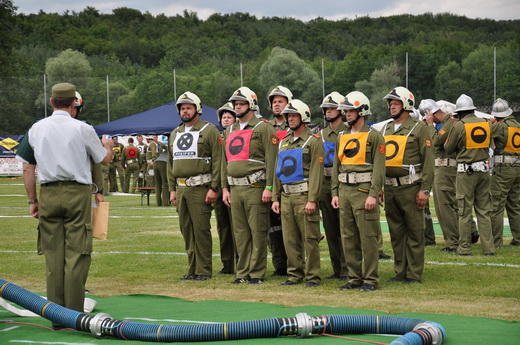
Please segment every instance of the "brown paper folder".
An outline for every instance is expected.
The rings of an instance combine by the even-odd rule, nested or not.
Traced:
[[[109,206],[109,202],[102,202],[96,207],[92,207],[92,234],[93,238],[96,238],[102,240],[107,240],[108,226]]]

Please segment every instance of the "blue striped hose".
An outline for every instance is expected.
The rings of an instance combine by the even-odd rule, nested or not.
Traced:
[[[389,345],[440,345],[446,336],[444,328],[436,323],[418,319],[399,317],[351,315],[329,315],[313,317],[301,312],[292,318],[276,318],[238,322],[197,325],[177,325],[145,324],[128,321],[115,320],[110,315],[102,313],[95,315],[90,315],[68,309],[45,299],[16,285],[0,279],[0,296],[25,308],[55,323],[81,331],[89,332],[96,336],[109,336],[121,339],[157,342],[192,342],[215,341],[261,338],[272,338],[282,336],[297,336],[302,338],[320,334],[403,334]]]

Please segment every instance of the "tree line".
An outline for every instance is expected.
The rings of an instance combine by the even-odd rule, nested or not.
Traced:
[[[218,109],[242,83],[258,93],[262,115],[270,117],[266,95],[270,89],[279,84],[289,87],[295,96],[311,106],[315,120],[319,123],[321,116],[320,106],[323,95],[335,91],[345,94],[353,90],[365,92],[372,102],[374,121],[387,118],[387,109],[381,98],[394,86],[407,84],[419,102],[423,98],[443,99],[454,102],[461,93],[469,94],[479,106],[491,106],[495,93],[513,104],[520,104],[520,20],[499,21],[488,19],[472,19],[448,13],[439,14],[401,15],[378,18],[363,17],[333,21],[319,18],[306,22],[291,18],[273,17],[258,18],[247,13],[214,14],[202,21],[196,13],[187,11],[175,16],[156,15],[125,7],[114,9],[111,14],[103,14],[91,6],[79,12],[19,14],[12,0],[0,0],[0,112],[1,134],[23,134],[34,121],[43,117],[46,104],[43,85],[45,73],[48,87],[57,82],[68,81],[75,83],[87,104],[85,116],[94,125],[106,122],[108,109],[112,120],[150,109],[175,100],[175,89],[178,95],[187,90],[197,93],[205,104]]]

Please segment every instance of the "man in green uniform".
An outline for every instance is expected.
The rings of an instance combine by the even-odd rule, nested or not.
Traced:
[[[383,98],[387,101],[392,120],[385,125],[382,130],[386,145],[386,173],[384,193],[385,201],[385,212],[388,223],[394,255],[394,264],[395,276],[387,281],[393,282],[400,281],[407,283],[416,283],[421,282],[424,268],[424,208],[428,200],[433,180],[434,166],[432,140],[426,125],[422,122],[413,119],[410,115],[414,106],[414,96],[409,90],[403,87],[396,87]]]
[[[46,256],[47,297],[50,301],[70,309],[80,312],[84,312],[84,300],[85,286],[91,261],[92,244],[91,221],[91,191],[92,175],[90,157],[96,163],[108,164],[112,154],[112,140],[104,137],[101,143],[93,127],[72,117],[76,101],[75,86],[68,83],[61,83],[53,86],[50,102],[54,110],[52,115],[35,123],[29,130],[16,153],[24,162],[24,183],[28,196],[31,216],[39,219],[38,230],[38,253]],[[38,171],[38,182],[40,186],[40,201],[37,197],[36,180],[36,167]],[[56,330],[64,327],[54,322],[52,327]]]
[[[137,188],[139,169],[139,165],[141,160],[141,156],[138,148],[134,144],[134,139],[130,137],[128,140],[128,145],[124,148],[122,158],[123,156],[122,163],[125,169],[125,182],[123,190],[124,193],[135,192],[135,190],[130,191],[130,180],[132,180],[132,188]]]
[[[151,187],[151,188],[155,187],[154,179],[153,164],[158,155],[158,146],[156,142],[152,136],[146,138],[148,147],[147,148],[146,155],[145,160],[146,158],[145,173],[145,183],[146,187]]]
[[[168,143],[168,181],[171,203],[178,209],[180,229],[184,239],[189,264],[188,273],[179,280],[193,280],[202,281],[210,279],[212,275],[212,247],[211,226],[210,222],[212,205],[217,199],[220,184],[221,158],[222,149],[219,138],[219,132],[213,124],[200,119],[202,112],[202,104],[198,96],[192,92],[187,91],[180,96],[176,104],[182,124],[172,131]]]
[[[169,206],[170,203],[169,198],[167,169],[167,160],[168,156],[167,151],[168,149],[166,145],[158,140],[158,135],[153,135],[155,145],[149,145],[150,150],[147,155],[147,161],[151,162],[152,167],[156,198],[156,202],[157,206]]]
[[[270,210],[270,224],[268,241],[272,255],[272,261],[274,269],[272,276],[287,276],[287,256],[283,241],[283,235],[280,215]],[[274,117],[269,122],[274,128],[279,141],[281,141],[288,133],[289,128],[284,116],[281,114],[286,105],[291,101],[293,96],[291,91],[287,88],[281,85],[279,85],[272,89],[267,97]]]
[[[235,270],[235,264],[238,258],[236,255],[236,249],[232,226],[230,208],[223,203],[222,196],[222,192],[220,189],[218,197],[214,205],[215,214],[220,245],[220,252],[222,267],[218,274],[234,274]],[[219,122],[224,130],[228,127],[235,123],[236,119],[234,110],[231,102],[228,102],[217,110],[217,114]],[[221,163],[223,166],[226,164],[225,159],[221,159]],[[224,138],[223,133],[221,133],[220,139],[223,143]],[[222,157],[225,154],[223,144],[222,146]]]
[[[503,219],[504,209],[506,210],[513,239],[512,238],[511,245],[520,245],[520,129],[520,124],[512,114],[512,110],[506,100],[498,98],[495,102],[493,106],[491,115],[495,118],[496,122],[492,126],[492,135],[495,143],[494,156],[494,163],[493,174],[491,180],[491,188],[492,210],[491,217],[494,241],[495,248],[503,246]]]
[[[238,121],[226,129],[226,157],[227,161],[222,180],[224,203],[231,207],[232,221],[238,256],[235,284],[239,284],[247,282],[251,284],[262,284],[265,278],[267,259],[267,235],[269,224],[269,207],[272,197],[272,186],[277,147],[277,140],[274,128],[267,123],[256,118],[255,114],[258,110],[258,100],[256,94],[247,87],[242,87],[235,91],[229,100],[233,103],[235,113]]]
[[[433,133],[433,139],[435,163],[433,188],[434,202],[436,214],[443,234],[444,242],[444,246],[443,251],[452,252],[456,252],[458,245],[458,215],[457,202],[455,197],[456,179],[456,165],[455,154],[448,155],[443,148],[449,131],[455,122],[454,118],[444,112],[438,104],[433,99],[426,99],[420,102],[419,110],[425,117],[425,121]],[[441,124],[440,129],[436,130],[436,124]]]
[[[323,220],[323,225],[325,232],[333,271],[332,275],[325,277],[327,279],[341,279],[345,280],[347,277],[347,264],[345,258],[345,254],[341,238],[339,214],[338,210],[333,207],[332,203],[331,185],[332,169],[338,133],[345,131],[347,128],[343,122],[343,113],[338,107],[344,99],[342,95],[335,91],[324,97],[321,106],[325,120],[328,124],[319,134],[324,146],[324,178],[319,201],[319,208],[321,209]]]
[[[137,145],[136,145],[139,151],[139,154],[141,158],[139,162],[138,186],[139,187],[147,187],[145,182],[146,180],[146,175],[148,170],[147,167],[146,156],[148,145],[144,143],[143,135],[139,134],[138,136],[137,134]]]
[[[332,172],[332,205],[335,209],[339,209],[342,241],[348,269],[348,282],[338,289],[343,290],[359,289],[365,292],[377,290],[379,283],[378,265],[379,255],[379,240],[381,236],[380,217],[378,198],[382,188],[385,177],[385,147],[384,138],[375,130],[369,128],[364,118],[371,113],[369,100],[364,94],[358,91],[353,91],[347,95],[339,106],[340,110],[346,111],[347,122],[349,126],[338,136]]]
[[[459,216],[459,244],[457,253],[464,256],[471,255],[472,210],[474,209],[476,214],[482,247],[482,253],[486,255],[494,255],[495,247],[493,241],[490,213],[491,209],[489,163],[489,151],[491,140],[491,130],[489,122],[476,116],[473,111],[477,108],[473,105],[473,100],[468,96],[464,94],[457,99],[455,112],[459,120],[453,126],[444,145],[447,155],[456,154],[457,167],[456,188],[456,194]]]
[[[118,136],[111,136],[114,143],[113,150],[113,154],[112,159],[109,166],[109,174],[110,192],[118,192],[119,190],[117,180],[117,176],[119,176],[121,191],[124,187],[124,172],[123,167],[121,162],[122,160],[122,156],[124,148],[124,145],[118,142]]]
[[[291,131],[281,142],[277,159],[276,170],[277,177],[274,181],[272,211],[281,214],[284,244],[286,249],[288,268],[288,280],[280,285],[286,286],[295,285],[305,280],[307,287],[317,287],[320,283],[320,256],[319,243],[322,238],[320,231],[320,213],[317,205],[323,178],[324,148],[318,135],[314,135],[306,126],[311,120],[310,108],[300,100],[295,99],[288,103],[282,112],[285,116]]]

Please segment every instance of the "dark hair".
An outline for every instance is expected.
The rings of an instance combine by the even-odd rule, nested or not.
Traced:
[[[128,141],[128,143],[133,143],[134,141],[134,139],[133,138],[129,138]]]
[[[74,97],[51,97],[51,105],[56,109],[62,109],[67,108],[71,106],[74,101],[75,103],[76,98]]]

